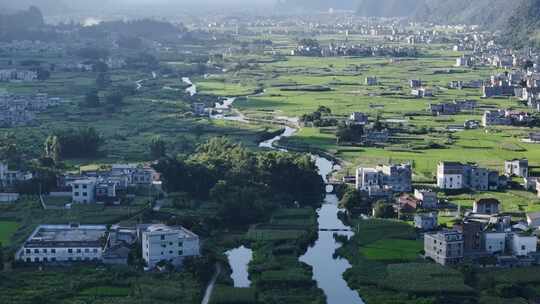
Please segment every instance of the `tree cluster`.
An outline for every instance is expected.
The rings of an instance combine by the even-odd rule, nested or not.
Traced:
[[[253,152],[224,138],[214,138],[199,146],[196,153],[188,158],[181,159],[163,158],[155,167],[157,171],[161,173],[164,188],[169,192],[183,192],[195,199],[204,200],[211,200],[219,205],[219,215],[222,221],[235,225],[240,225],[253,223],[268,215],[270,210],[281,205],[286,206],[298,205],[303,206],[318,206],[324,196],[324,183],[313,160],[308,156],[274,151],[270,152]]]
[[[301,122],[305,124],[311,124],[315,127],[325,127],[336,126],[338,123],[337,119],[336,119],[331,116],[332,112],[330,108],[324,106],[320,106],[317,110],[309,114],[305,114],[301,116]]]
[[[98,156],[100,147],[104,144],[104,140],[94,127],[85,127],[87,128],[73,129],[69,129],[57,131],[48,137],[45,142],[45,156],[57,161],[61,158],[71,158],[94,157]]]

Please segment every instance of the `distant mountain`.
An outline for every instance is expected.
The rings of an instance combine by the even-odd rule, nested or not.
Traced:
[[[326,11],[331,8],[333,9],[356,10],[361,0],[299,0],[278,0],[277,5],[278,9],[282,11],[291,10],[309,10]]]
[[[423,4],[424,0],[360,0],[357,6],[357,11],[359,15],[369,17],[375,16],[376,17],[408,17],[413,16],[419,7]]]
[[[415,13],[415,17],[420,20],[430,21],[440,23],[463,24],[475,24],[495,28],[500,28],[506,25],[509,19],[523,0],[454,0],[450,1],[444,0],[420,0],[425,3],[419,4]]]
[[[18,11],[12,13],[4,14],[0,13],[0,33],[5,32],[17,30],[21,30],[38,29],[44,26],[45,24],[43,16],[40,10],[36,7],[32,6],[28,10]]]

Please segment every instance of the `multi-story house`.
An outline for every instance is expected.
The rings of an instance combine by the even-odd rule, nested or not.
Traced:
[[[437,169],[437,185],[440,189],[447,190],[472,190],[479,191],[496,190],[505,186],[506,178],[499,176],[499,172],[482,168],[475,164],[464,164],[457,162],[439,162]]]
[[[85,204],[92,203],[96,202],[96,192],[97,178],[87,178],[75,180],[69,183],[69,186],[71,186],[72,192],[72,201],[75,203],[81,203]]]
[[[92,261],[101,261],[103,252],[106,241],[106,235],[107,229],[105,225],[81,225],[73,224],[71,225],[41,225],[36,228],[31,235],[17,252],[15,258],[16,260],[31,263],[58,263]]]
[[[146,263],[148,268],[153,269],[161,262],[168,262],[175,266],[180,266],[186,257],[194,256],[198,256],[200,248],[199,237],[192,232],[182,227],[171,227],[164,225],[158,224],[156,225],[143,225],[139,227],[141,237],[143,258]]]
[[[461,232],[450,230],[446,230],[430,234],[426,234],[424,237],[424,244],[425,256],[432,259],[437,263],[443,265],[450,265],[460,263],[463,259],[464,255],[463,252],[464,247],[463,236]]]
[[[529,176],[529,164],[527,159],[515,159],[511,160],[505,161],[505,174],[510,177],[515,176],[526,178]]]
[[[356,174],[356,188],[361,191],[372,193],[380,192],[382,190],[385,192],[392,192],[396,193],[403,192],[412,192],[412,167],[408,164],[402,164],[400,165],[380,165],[375,168],[358,168]]]

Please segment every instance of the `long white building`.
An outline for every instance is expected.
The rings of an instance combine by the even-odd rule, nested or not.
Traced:
[[[155,268],[158,263],[163,262],[169,262],[176,266],[182,265],[184,258],[192,256],[198,256],[200,253],[199,237],[192,232],[182,227],[171,227],[159,224],[143,227],[140,230],[142,241],[142,251],[143,257],[149,269]]]
[[[16,260],[29,263],[40,263],[97,261],[101,261],[106,242],[107,230],[106,225],[82,225],[74,224],[72,225],[41,225],[35,229],[31,235],[17,252],[15,258]]]

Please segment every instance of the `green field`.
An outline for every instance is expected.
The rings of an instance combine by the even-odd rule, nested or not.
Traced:
[[[383,239],[365,246],[361,248],[361,254],[370,260],[381,261],[393,261],[400,260],[404,261],[417,259],[421,250],[423,249],[423,244],[421,241],[392,239]]]
[[[7,246],[10,245],[12,237],[19,228],[20,224],[16,222],[10,221],[0,221],[0,242],[3,246]]]

